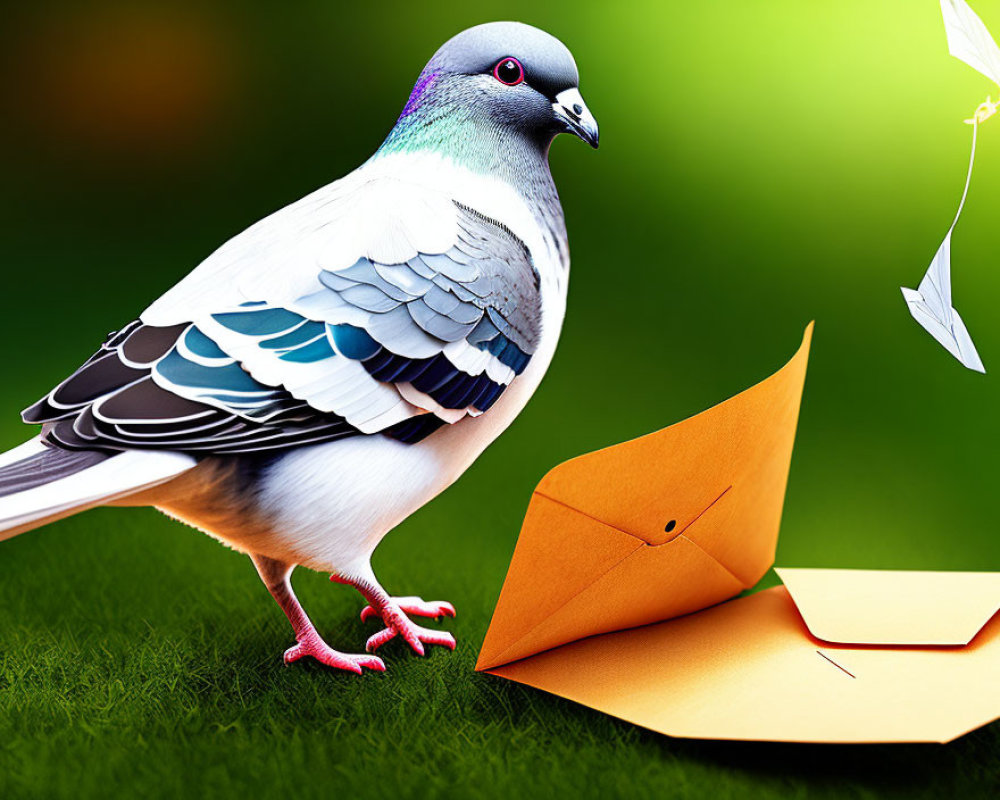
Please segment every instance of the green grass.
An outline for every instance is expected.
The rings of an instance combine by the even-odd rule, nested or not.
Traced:
[[[500,575],[494,555],[457,527],[434,534],[447,515],[426,513],[387,543],[375,563],[389,587],[454,599],[460,615],[447,623],[460,640],[455,653],[437,649],[427,658],[416,658],[395,641],[384,648],[388,672],[358,677],[326,670],[311,662],[284,667],[279,655],[292,640],[286,622],[257,579],[248,560],[149,510],[100,510],[5,544],[0,601],[0,797],[84,797],[114,794],[148,797],[329,796],[455,797],[575,796],[768,797],[929,797],[985,795],[1000,770],[1000,725],[990,726],[948,746],[857,747],[723,743],[671,740],[537,691],[472,671]],[[357,651],[372,628],[357,620],[361,598],[315,573],[300,572],[296,584],[307,607],[335,647]],[[447,501],[453,514],[472,510]]]

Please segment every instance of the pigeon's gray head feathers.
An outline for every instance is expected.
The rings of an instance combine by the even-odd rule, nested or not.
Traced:
[[[456,35],[442,46],[424,68],[403,111],[381,151],[386,152],[434,150],[474,169],[495,170],[504,162],[534,161],[534,155],[547,153],[550,142],[558,133],[571,132],[596,147],[598,143],[598,127],[578,91],[578,69],[571,53],[559,40],[539,29],[517,22],[496,22],[476,26]]]
[[[496,22],[477,26],[459,33],[441,47],[428,64],[428,69],[466,76],[492,76],[495,67],[504,59],[509,57],[517,59],[524,68],[524,82],[551,103],[562,90],[578,88],[579,76],[575,61],[571,53],[558,39],[539,29],[518,22]]]

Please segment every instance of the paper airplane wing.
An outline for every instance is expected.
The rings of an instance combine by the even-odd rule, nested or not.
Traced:
[[[984,24],[964,0],[941,0],[941,6],[950,54],[969,65],[996,83],[1000,85],[1000,50]]]
[[[488,669],[588,636],[641,625],[686,614],[728,599],[756,583],[773,561],[813,325],[809,325],[798,353],[777,373],[726,402],[661,431],[570,460],[554,468],[539,482],[530,502],[505,582],[479,657],[477,669]]]
[[[967,368],[984,373],[985,369],[966,327],[959,314],[951,305],[950,248],[952,228],[949,230],[917,290],[902,288],[903,295],[913,318]]]

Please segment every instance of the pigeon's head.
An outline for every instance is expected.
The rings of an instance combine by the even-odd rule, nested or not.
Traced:
[[[489,140],[499,146],[522,140],[546,149],[557,133],[573,133],[596,149],[599,137],[597,123],[580,94],[578,71],[572,54],[558,39],[536,28],[516,22],[493,22],[467,29],[446,42],[425,66],[393,131],[402,146],[408,140],[425,146],[436,141],[448,149],[451,139]]]

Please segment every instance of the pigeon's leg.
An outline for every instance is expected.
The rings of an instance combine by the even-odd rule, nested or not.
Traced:
[[[294,565],[255,554],[251,558],[262,580],[287,617],[293,628],[297,643],[283,654],[285,663],[291,663],[309,655],[327,666],[361,674],[363,667],[384,672],[385,666],[381,659],[368,655],[343,654],[333,649],[323,640],[294,594],[290,579]]]
[[[427,617],[455,616],[455,610],[451,604],[443,601],[427,602],[418,597],[393,598],[378,583],[369,565],[365,564],[362,568],[352,570],[348,573],[331,575],[331,580],[352,586],[362,594],[369,604],[361,613],[363,621],[375,616],[382,618],[386,628],[370,637],[366,644],[366,651],[372,652],[398,635],[419,655],[425,655],[425,644],[438,645],[454,649],[456,644],[452,635],[445,631],[437,631],[418,626],[407,617],[407,613]]]

